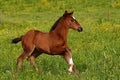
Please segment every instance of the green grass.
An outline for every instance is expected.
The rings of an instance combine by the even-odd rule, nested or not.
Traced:
[[[118,80],[120,79],[120,1],[118,0],[63,0],[4,0],[6,1],[0,0],[0,80]],[[84,31],[81,33],[75,32],[77,31],[71,30],[69,32],[68,41],[69,45],[72,50],[73,58],[75,64],[79,71],[81,76],[80,79],[78,78],[73,74],[68,75],[68,67],[65,61],[59,56],[54,56],[42,55],[37,58],[36,61],[40,71],[38,72],[35,71],[32,66],[29,62],[25,60],[22,66],[22,69],[20,73],[16,73],[16,61],[17,57],[21,54],[22,50],[20,42],[16,45],[11,44],[11,40],[14,38],[19,36],[31,29],[37,29],[44,32],[48,32],[54,22],[63,14],[65,10],[72,11],[76,12],[73,14],[83,27]]]

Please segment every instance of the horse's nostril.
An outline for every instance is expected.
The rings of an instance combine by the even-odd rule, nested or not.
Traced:
[[[80,27],[76,30],[78,30],[78,32],[84,31],[82,30],[84,29]]]
[[[83,31],[83,28],[81,28],[81,31]]]

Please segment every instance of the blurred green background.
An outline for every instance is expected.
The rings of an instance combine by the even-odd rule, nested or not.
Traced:
[[[118,0],[0,0],[0,79],[3,80],[119,80],[120,78],[120,1]],[[83,27],[84,31],[81,33],[75,32],[77,31],[71,30],[69,31],[68,40],[69,45],[72,50],[73,58],[74,62],[80,73],[81,77],[77,78],[74,74],[68,74],[68,67],[65,61],[59,56],[49,56],[44,54],[40,56],[36,59],[36,62],[39,68],[39,72],[37,72],[33,69],[32,65],[30,65],[28,61],[25,60],[23,63],[21,72],[20,73],[16,73],[16,63],[17,57],[21,54],[22,50],[21,44],[19,43],[16,45],[11,44],[11,40],[14,38],[24,34],[26,32],[31,29],[36,29],[44,32],[48,32],[56,20],[61,16],[62,16],[65,10],[72,11],[74,11],[74,15],[78,21]]]

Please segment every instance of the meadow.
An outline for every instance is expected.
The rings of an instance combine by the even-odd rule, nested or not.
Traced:
[[[0,0],[0,80],[120,80],[120,1],[118,0]],[[78,78],[73,74],[68,74],[68,67],[65,61],[59,56],[51,56],[43,54],[36,59],[36,62],[39,68],[39,72],[36,72],[30,63],[26,60],[24,60],[21,71],[22,72],[16,73],[16,64],[18,56],[22,53],[22,48],[20,43],[19,43],[15,45],[11,43],[12,39],[17,37],[32,29],[36,29],[44,32],[48,32],[56,20],[61,16],[62,16],[65,10],[72,11],[74,11],[74,15],[83,28],[83,32],[79,33],[73,30],[69,30],[68,41],[69,45],[72,50],[73,59],[76,66],[80,73],[80,78]]]

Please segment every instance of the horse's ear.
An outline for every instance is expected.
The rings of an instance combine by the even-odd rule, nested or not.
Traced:
[[[66,9],[63,15],[64,16],[69,13],[67,11]]]
[[[64,13],[65,14],[67,14],[68,13],[66,9]]]
[[[69,15],[73,15],[74,11],[73,11],[69,13]]]

